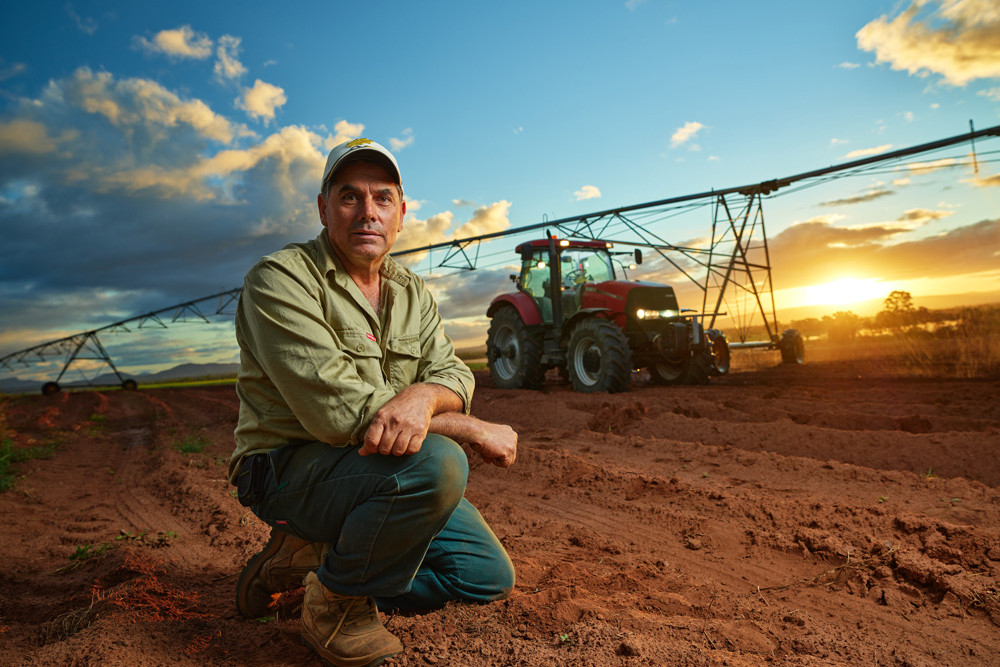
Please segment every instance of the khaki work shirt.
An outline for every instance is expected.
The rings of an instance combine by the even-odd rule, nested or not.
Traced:
[[[324,230],[315,240],[290,245],[258,262],[246,276],[236,313],[236,335],[242,354],[236,390],[240,399],[239,421],[235,431],[236,447],[230,462],[229,477],[234,484],[242,456],[298,442],[319,441],[338,446],[359,444],[374,413],[405,387],[418,382],[438,383],[453,390],[463,401],[465,413],[469,412],[474,383],[472,372],[455,354],[452,342],[444,333],[437,307],[422,279],[387,256],[381,269],[383,310],[381,319],[340,263]]]

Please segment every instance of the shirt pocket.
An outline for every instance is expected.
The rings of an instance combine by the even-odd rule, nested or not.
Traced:
[[[386,352],[389,378],[392,386],[397,392],[416,382],[421,357],[419,335],[414,334],[388,338]]]
[[[381,369],[382,354],[376,342],[368,338],[365,332],[357,330],[341,330],[337,332],[341,342],[341,348],[354,364],[358,374],[363,381],[377,387],[385,385]]]

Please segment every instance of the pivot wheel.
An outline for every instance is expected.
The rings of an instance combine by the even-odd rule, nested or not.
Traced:
[[[507,389],[536,389],[542,386],[545,370],[541,363],[542,345],[540,336],[531,332],[514,307],[501,307],[492,318],[487,339],[487,355],[488,367],[495,386]]]
[[[804,339],[801,333],[795,329],[789,329],[783,332],[779,346],[783,363],[788,364],[802,364],[804,361]]]
[[[626,338],[620,327],[606,320],[593,318],[582,321],[574,328],[570,338],[567,356],[567,368],[570,380],[575,391],[587,393],[596,392],[616,392],[629,390],[631,375],[631,352]]]

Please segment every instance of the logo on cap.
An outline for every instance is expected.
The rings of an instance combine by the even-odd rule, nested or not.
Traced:
[[[353,140],[347,144],[347,148],[352,148],[365,145],[375,143],[371,140],[366,138],[360,138]]]

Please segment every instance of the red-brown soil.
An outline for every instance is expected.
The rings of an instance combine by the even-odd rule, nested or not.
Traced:
[[[858,376],[861,366],[843,362],[774,367],[717,378],[707,387],[667,388],[637,383],[631,393],[581,396],[554,382],[540,392],[496,390],[481,375],[473,412],[484,419],[511,423],[521,435],[518,461],[507,471],[473,461],[467,495],[482,511],[510,552],[519,576],[511,598],[486,606],[452,605],[435,612],[386,619],[407,649],[392,665],[1000,665],[1000,382]],[[0,499],[5,528],[0,554],[0,665],[313,665],[319,662],[298,640],[299,592],[282,595],[270,620],[246,621],[236,615],[233,600],[237,572],[266,539],[267,529],[237,503],[224,479],[238,403],[232,386],[15,397],[3,403],[9,437],[19,446],[59,442],[54,457],[21,463],[22,480]],[[202,453],[182,453],[174,446],[194,434],[210,442]]]

